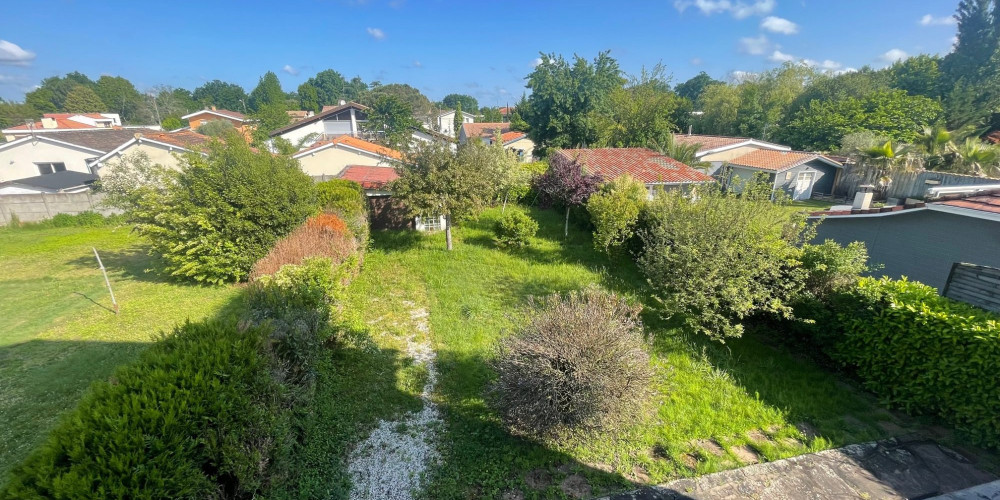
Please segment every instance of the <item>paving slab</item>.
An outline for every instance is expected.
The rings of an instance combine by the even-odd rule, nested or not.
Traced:
[[[854,445],[682,480],[607,497],[606,500],[757,499],[790,500],[815,499],[924,499],[961,490],[997,480],[996,475],[980,470],[966,456],[927,440],[888,440]],[[954,500],[979,499],[979,497],[958,497]]]

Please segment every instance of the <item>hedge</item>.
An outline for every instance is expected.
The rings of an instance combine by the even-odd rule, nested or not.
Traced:
[[[842,333],[831,354],[834,359],[856,370],[866,388],[876,393],[891,405],[916,414],[934,414],[966,433],[977,443],[1000,449],[1000,385],[996,382],[1000,369],[1000,317],[975,307],[939,296],[934,288],[920,283],[903,280],[864,278],[837,303],[836,318]]]

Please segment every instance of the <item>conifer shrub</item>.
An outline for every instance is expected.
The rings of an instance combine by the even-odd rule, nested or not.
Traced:
[[[500,341],[492,364],[497,376],[492,388],[492,403],[504,422],[512,432],[542,439],[559,439],[575,433],[614,429],[639,417],[645,411],[652,372],[644,345],[642,324],[639,316],[640,308],[632,306],[616,295],[595,289],[589,289],[563,297],[555,295],[534,302],[535,310],[530,320],[516,332]]]

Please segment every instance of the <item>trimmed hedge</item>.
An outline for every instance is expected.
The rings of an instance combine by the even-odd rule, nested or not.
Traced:
[[[878,394],[890,404],[916,414],[935,414],[969,435],[977,443],[1000,449],[1000,385],[996,382],[1000,369],[1000,318],[981,309],[939,296],[934,288],[915,281],[863,278],[856,288],[836,300],[836,318],[842,333],[831,354],[834,359],[856,370],[866,388]]]
[[[53,498],[116,498],[125,499],[235,497],[249,496],[262,487],[262,470],[266,470],[279,443],[272,439],[287,422],[274,398],[260,396],[276,393],[276,383],[270,378],[267,358],[261,355],[266,345],[268,328],[252,328],[242,331],[232,322],[185,323],[141,356],[139,362],[120,368],[108,382],[96,383],[78,407],[51,433],[44,445],[13,471],[9,484],[0,494],[2,499]]]

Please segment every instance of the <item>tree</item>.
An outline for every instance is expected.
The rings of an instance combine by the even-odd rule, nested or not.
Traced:
[[[64,105],[65,111],[73,113],[95,113],[106,112],[108,108],[102,101],[94,91],[87,87],[79,85],[67,95]]]
[[[0,99],[0,129],[6,128],[22,124],[26,121],[33,120],[38,117],[39,113],[31,106],[25,103],[8,102]]]
[[[25,103],[40,114],[54,112],[60,108],[54,103],[56,98],[54,92],[50,89],[42,87],[27,93],[25,97]]]
[[[150,104],[155,107],[155,113],[146,113],[151,114],[157,113],[163,117],[174,116],[179,117],[200,109],[202,105],[193,98],[191,91],[181,88],[175,88],[164,85],[159,85],[152,88],[151,93],[154,97]]]
[[[455,114],[453,120],[453,129],[457,136],[460,131],[464,122],[463,115],[463,111],[461,102],[459,102],[455,109]]]
[[[917,164],[917,158],[914,154],[911,146],[898,144],[894,145],[890,140],[882,144],[860,149],[853,155],[859,167],[863,179],[874,184],[879,188],[880,192],[884,192],[892,181],[892,177],[899,172],[911,171],[915,169]]]
[[[984,143],[975,138],[970,137],[957,147],[956,151],[963,173],[985,176],[996,176],[1000,175],[1000,150],[997,146]]]
[[[549,169],[536,179],[536,188],[556,202],[564,206],[566,211],[565,216],[564,237],[568,237],[568,231],[570,208],[584,204],[591,195],[597,191],[604,180],[599,174],[589,174],[585,172],[581,164],[575,159],[569,159],[562,155],[557,154],[552,157]]]
[[[391,96],[408,106],[413,117],[421,117],[430,116],[435,111],[435,107],[430,100],[417,89],[407,84],[400,84],[374,85],[365,97],[365,104],[371,106],[383,96]]]
[[[712,163],[703,161],[697,156],[697,152],[701,149],[701,144],[692,144],[677,142],[674,134],[669,134],[663,143],[654,143],[650,147],[663,155],[671,158],[694,168],[708,168]]]
[[[503,121],[503,117],[498,107],[483,107],[479,109],[479,115],[476,120],[477,122],[490,123],[498,123]]]
[[[308,83],[303,83],[298,87],[297,92],[299,100],[299,105],[300,109],[310,111],[317,112],[321,111],[321,107],[317,88]]]
[[[503,213],[509,200],[515,200],[526,194],[530,188],[531,172],[523,168],[515,152],[505,148],[499,131],[488,145],[485,141],[469,141],[460,147],[460,160],[472,164],[484,178],[488,186],[492,186],[492,192],[488,195],[489,201],[501,202]]]
[[[258,110],[250,115],[255,125],[252,134],[252,142],[257,147],[263,147],[270,137],[270,132],[290,124],[291,119],[287,112],[286,103],[282,100],[275,103],[270,103],[262,105]]]
[[[645,186],[640,182],[626,174],[619,177],[604,185],[601,190],[591,196],[587,202],[587,210],[595,227],[594,234],[594,246],[598,249],[607,252],[612,248],[619,248],[632,237],[640,214],[647,202],[647,192]]]
[[[216,120],[212,120],[204,123],[195,131],[198,133],[209,136],[214,137],[224,138],[233,134],[236,132],[233,124],[229,120],[220,119]]]
[[[258,112],[267,106],[280,105],[284,110],[286,98],[285,94],[281,88],[280,82],[276,74],[271,71],[267,71],[259,80],[258,85],[254,88],[249,97],[247,104],[251,112]]]
[[[541,148],[553,147],[558,148],[577,147],[595,143],[600,139],[596,121],[598,111],[603,111],[612,92],[624,85],[625,81],[621,74],[617,61],[610,57],[609,52],[601,52],[591,63],[576,55],[572,65],[561,56],[553,54],[541,54],[541,62],[527,78],[531,94],[524,108],[519,110],[528,126],[531,139]]]
[[[446,216],[446,246],[449,251],[453,249],[452,236],[453,221],[471,213],[487,204],[494,189],[472,161],[466,156],[468,148],[463,147],[458,153],[454,153],[446,146],[435,143],[428,143],[420,146],[396,165],[396,171],[399,176],[389,187],[393,194],[409,211],[414,216],[427,217]]]
[[[396,149],[404,149],[409,145],[411,129],[419,124],[413,117],[412,111],[408,104],[389,94],[381,94],[370,104],[367,123],[364,124],[365,130],[374,134],[382,140],[389,146]]]
[[[932,98],[937,98],[941,96],[941,74],[939,70],[940,57],[921,54],[895,63],[889,68],[892,78],[892,87],[903,90],[912,95],[920,95]]]
[[[700,97],[699,106],[704,114],[699,121],[705,133],[723,135],[744,136],[768,140],[779,134],[787,111],[792,103],[800,96],[816,75],[815,71],[800,64],[787,63],[781,67],[767,72],[744,77],[732,85],[710,85],[704,89]]]
[[[344,94],[343,99],[349,101],[359,101],[369,88],[368,84],[363,81],[360,77],[356,76],[349,81],[344,90]]]
[[[316,92],[317,103],[317,111],[326,105],[337,105],[340,99],[349,100],[354,98],[347,95],[348,83],[340,73],[332,69],[327,69],[318,73],[313,77],[309,78],[303,85],[307,85],[314,88]]]
[[[665,71],[660,64],[648,73],[644,68],[640,77],[631,77],[628,86],[612,90],[608,98],[607,110],[599,115],[596,121],[600,137],[596,144],[605,147],[649,147],[665,141],[677,128],[672,118],[680,99],[670,90]]]
[[[144,106],[144,99],[131,82],[123,77],[114,77],[105,75],[100,77],[94,87],[94,92],[106,106],[106,111],[120,114],[123,121],[133,123],[143,118],[140,113]]]
[[[697,75],[686,81],[676,86],[674,90],[680,97],[690,100],[692,102],[697,102],[702,93],[710,85],[725,83],[710,77],[706,72],[702,71]]]
[[[246,106],[247,96],[243,88],[237,84],[224,82],[220,80],[213,80],[194,90],[192,97],[204,107],[215,106],[220,109],[244,112],[248,111]]]
[[[161,127],[165,130],[171,131],[179,129],[184,127],[183,121],[177,116],[166,116],[161,123]]]
[[[55,76],[43,79],[39,87],[26,95],[26,102],[42,113],[64,110],[66,98],[71,91],[78,86],[83,86],[94,89],[95,83],[87,76],[78,72],[67,73],[64,77]]]
[[[467,112],[474,114],[477,114],[479,108],[477,99],[471,96],[462,94],[449,94],[443,98],[441,104],[445,107],[451,109],[458,109],[458,105]]]
[[[1000,46],[1000,19],[1000,8],[994,0],[960,0],[955,17],[957,21],[957,42],[953,50],[944,60],[945,71],[949,74],[952,83],[963,77],[967,78],[979,73],[980,66],[991,58]]]

